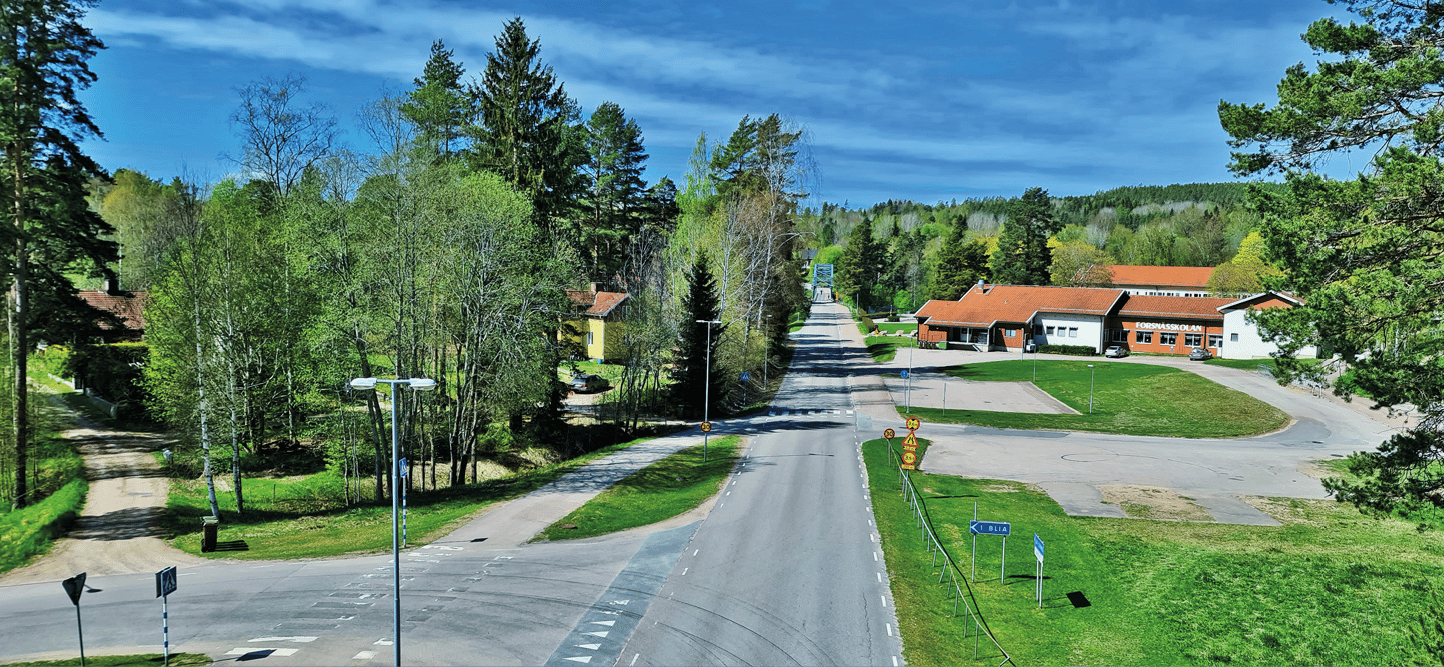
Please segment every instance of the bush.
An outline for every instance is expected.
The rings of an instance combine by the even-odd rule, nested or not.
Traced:
[[[1045,344],[1038,347],[1040,353],[1073,355],[1086,356],[1097,356],[1098,352],[1095,348],[1089,346],[1073,345],[1057,345]]]

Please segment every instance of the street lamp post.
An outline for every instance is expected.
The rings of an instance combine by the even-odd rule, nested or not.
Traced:
[[[721,320],[698,320],[695,322],[706,324],[707,337],[706,342],[706,361],[704,383],[704,422],[710,422],[710,351],[711,347],[710,328],[712,324],[721,324]],[[707,454],[709,429],[703,430],[704,442],[704,464],[707,460]]]
[[[398,379],[354,378],[349,385],[354,389],[363,390],[374,389],[377,384],[387,384],[389,388],[392,417],[391,491],[393,527],[393,642],[396,667],[401,666],[399,547],[398,519],[399,515],[399,498],[396,487],[400,483],[399,464],[399,436],[397,390],[398,385],[407,386],[416,391],[431,391],[437,386],[433,379],[420,378]]]
[[[1093,414],[1093,402],[1094,380],[1096,376],[1096,370],[1093,364],[1088,364],[1087,367],[1090,368],[1090,385],[1089,408],[1089,414]]]
[[[910,391],[913,363],[913,355],[916,345],[909,350],[909,364],[906,388],[906,413],[910,414]]]

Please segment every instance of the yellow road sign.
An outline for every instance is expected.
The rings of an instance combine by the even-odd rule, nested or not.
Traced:
[[[917,417],[907,417],[905,423],[905,427],[909,430],[917,430],[920,426],[920,419]]]
[[[909,447],[916,448],[918,445],[914,432],[909,431],[908,435],[904,438],[903,445],[905,447]]]
[[[889,441],[895,437],[895,431],[890,428],[884,430],[883,437]]]
[[[712,430],[712,426],[711,422],[703,421],[700,426],[702,432],[706,433]]]

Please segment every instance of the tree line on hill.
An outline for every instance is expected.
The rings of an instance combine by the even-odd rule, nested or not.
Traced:
[[[430,377],[440,385],[435,393],[397,396],[404,452],[420,472],[406,483],[428,489],[477,481],[478,461],[533,442],[572,456],[588,446],[562,418],[566,386],[557,375],[584,352],[568,322],[580,319],[576,291],[625,291],[624,322],[611,344],[623,366],[609,414],[616,429],[634,430],[647,415],[700,416],[707,384],[695,376],[709,351],[713,408],[738,404],[738,386],[720,379],[775,362],[789,323],[807,302],[792,251],[805,145],[800,131],[779,117],[744,118],[725,144],[710,145],[703,135],[683,192],[664,176],[649,184],[641,176],[647,159],[641,130],[619,105],[607,101],[587,115],[564,89],[519,18],[505,23],[482,69],[472,79],[438,39],[411,90],[383,95],[357,113],[372,149],[362,152],[341,145],[332,109],[307,101],[305,79],[291,74],[243,85],[231,120],[238,133],[237,177],[204,184],[183,176],[164,181],[124,168],[111,177],[64,141],[51,151],[84,167],[29,161],[36,185],[54,169],[67,169],[69,189],[36,193],[36,208],[53,198],[69,206],[14,223],[71,235],[54,244],[37,231],[14,257],[30,260],[30,283],[48,279],[46,295],[75,300],[74,278],[120,278],[127,289],[145,290],[148,359],[139,378],[148,408],[183,440],[178,456],[196,461],[217,512],[215,476],[228,471],[238,511],[245,511],[244,468],[258,451],[320,447],[330,468],[347,479],[348,496],[386,498],[392,487],[386,398],[348,388],[356,377]],[[29,501],[24,427],[15,428],[6,447],[7,497],[18,507]],[[50,310],[90,327],[40,332],[46,342],[88,345],[99,314],[75,304]],[[75,52],[50,76],[93,82],[83,63],[100,44],[75,22]],[[35,346],[16,330],[11,306],[11,403],[24,406],[24,359]],[[72,130],[98,131],[71,98]],[[700,319],[720,321],[700,348],[692,344]],[[78,16],[87,2],[48,4]],[[54,103],[38,85],[36,105]],[[12,164],[24,151],[5,146]]]
[[[1031,188],[1019,197],[954,200],[933,205],[894,200],[855,210],[825,202],[817,210],[806,209],[798,220],[801,227],[813,233],[808,242],[818,250],[817,263],[835,264],[838,291],[851,300],[861,299],[870,310],[894,309],[911,311],[930,299],[957,299],[977,280],[1015,284],[1081,286],[1105,286],[1111,283],[1107,265],[1219,266],[1210,289],[1223,296],[1261,290],[1261,277],[1278,272],[1262,258],[1258,215],[1249,202],[1249,191],[1278,192],[1282,185],[1262,182],[1122,187],[1085,196],[1052,197],[1042,188]]]

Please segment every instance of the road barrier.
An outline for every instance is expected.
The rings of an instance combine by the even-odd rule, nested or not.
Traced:
[[[1017,666],[1008,653],[995,638],[978,608],[976,598],[967,579],[962,574],[956,562],[937,537],[928,514],[925,501],[912,482],[907,472],[901,468],[901,458],[892,447],[888,444],[889,461],[897,470],[904,498],[913,510],[915,525],[920,530],[920,536],[932,555],[933,566],[937,566],[937,558],[941,555],[944,567],[939,576],[938,584],[944,584],[944,579],[949,579],[948,584],[953,604],[952,617],[959,617],[958,608],[960,602],[973,626],[971,635],[975,638],[974,659],[977,660],[981,636],[987,636],[1004,658],[999,666],[1007,664]],[[968,637],[968,630],[965,626],[964,638]]]

